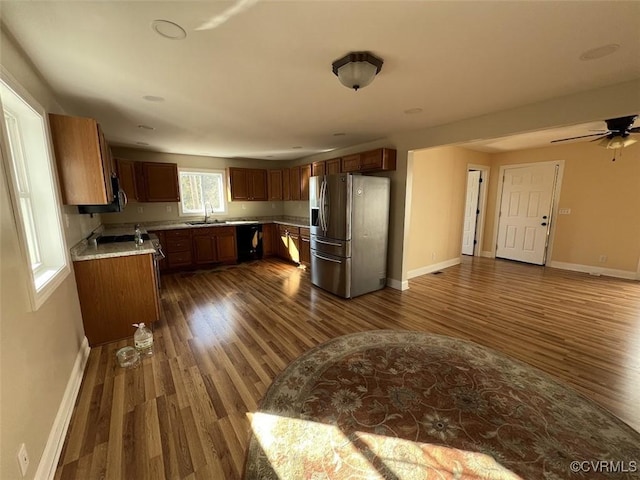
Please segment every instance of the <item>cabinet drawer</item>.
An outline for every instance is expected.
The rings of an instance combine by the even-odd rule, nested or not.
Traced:
[[[216,227],[214,230],[215,235],[218,236],[224,236],[235,235],[236,229],[237,228],[230,226],[226,226],[228,227]]]
[[[301,238],[306,239],[310,239],[310,229],[305,227],[300,227],[299,231],[300,233]]]
[[[191,234],[190,230],[185,229],[182,229],[178,230],[169,230],[165,231],[165,236],[167,239],[182,238],[188,238],[192,235]]]
[[[191,249],[191,239],[187,238],[167,238],[166,243],[166,248],[165,246],[167,252],[175,252],[186,251]]]
[[[175,252],[171,252],[167,253],[167,261],[170,268],[181,266],[191,265],[192,261],[192,254],[190,250],[189,251]]]
[[[215,227],[200,227],[198,228],[194,228],[193,230],[193,234],[192,234],[194,237],[199,236],[213,236],[217,233],[219,229]]]

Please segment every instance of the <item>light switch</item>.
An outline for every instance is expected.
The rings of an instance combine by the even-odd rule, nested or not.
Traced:
[[[571,209],[569,208],[563,208],[559,209],[559,214],[564,215],[569,215],[571,213]]]

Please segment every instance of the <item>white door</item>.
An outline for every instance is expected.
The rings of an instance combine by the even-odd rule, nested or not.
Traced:
[[[496,257],[544,265],[554,189],[557,176],[557,166],[552,164],[539,165],[541,166],[517,167],[505,169],[504,175],[497,244]]]
[[[474,251],[478,209],[478,205],[480,182],[480,171],[468,171],[467,191],[466,198],[464,223],[463,227],[462,254],[469,255],[473,255]]]

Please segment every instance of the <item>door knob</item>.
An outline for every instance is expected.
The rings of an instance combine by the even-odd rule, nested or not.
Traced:
[[[547,224],[547,222],[542,222],[541,224],[542,226],[546,226]]]
[[[548,218],[547,215],[545,215],[541,218],[546,219]]]

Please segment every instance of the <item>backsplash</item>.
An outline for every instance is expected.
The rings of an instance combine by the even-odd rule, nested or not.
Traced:
[[[107,224],[117,224],[159,222],[183,222],[201,218],[204,216],[179,216],[178,203],[168,202],[159,202],[155,203],[130,203],[123,212],[102,214],[102,223]],[[210,215],[211,222],[215,219],[222,221],[234,219],[240,219],[258,217],[284,216],[283,202],[251,202],[227,202],[227,214],[214,214]]]

